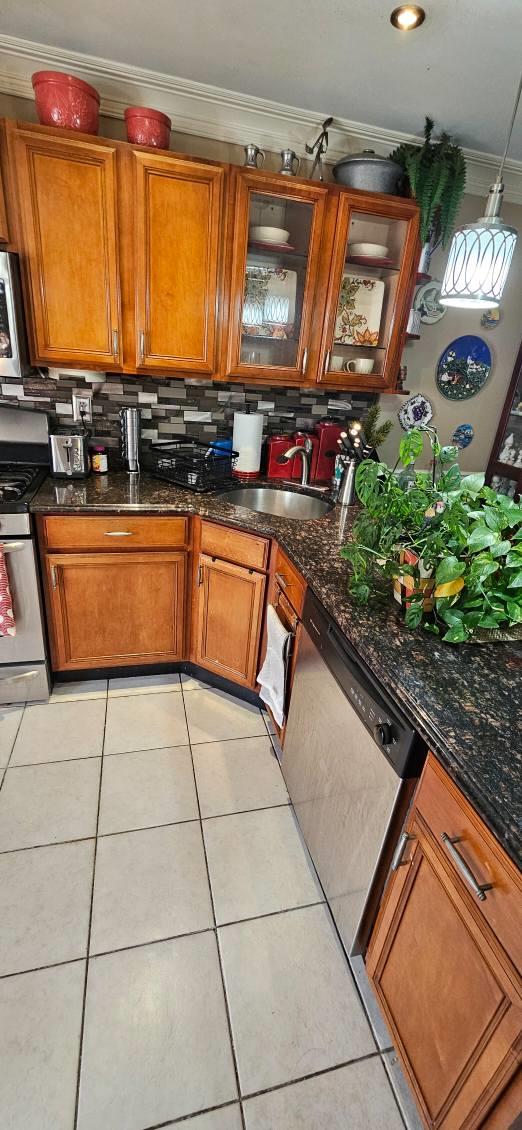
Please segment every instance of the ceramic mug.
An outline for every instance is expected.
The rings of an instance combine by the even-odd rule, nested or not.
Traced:
[[[345,371],[350,373],[367,374],[371,373],[373,371],[375,362],[371,359],[365,358],[356,358],[346,362],[344,366]]]
[[[341,371],[343,367],[344,363],[342,356],[333,356],[330,361],[329,368],[332,371]]]

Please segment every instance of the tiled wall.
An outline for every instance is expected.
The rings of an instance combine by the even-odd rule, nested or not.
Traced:
[[[362,415],[374,397],[362,393],[324,392],[312,389],[269,388],[193,379],[153,379],[123,375],[107,375],[104,385],[93,385],[68,373],[55,380],[49,377],[29,376],[17,381],[3,380],[0,386],[0,400],[46,411],[60,424],[70,424],[72,420],[72,391],[94,389],[93,408],[92,441],[105,444],[116,463],[119,450],[119,409],[124,405],[136,405],[141,409],[142,445],[188,434],[207,441],[219,436],[231,434],[234,410],[244,410],[246,404],[265,415],[265,432],[291,432],[298,428],[309,428],[326,415],[341,421]]]

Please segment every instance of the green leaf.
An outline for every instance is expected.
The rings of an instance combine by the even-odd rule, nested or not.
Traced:
[[[506,540],[491,546],[490,551],[491,555],[496,558],[507,554],[511,548],[511,542]]]
[[[484,485],[485,479],[485,475],[482,473],[474,473],[462,477],[461,488],[471,494],[475,494],[479,492]]]
[[[522,567],[522,550],[517,549],[509,552],[506,558],[505,565],[506,568],[518,568]]]
[[[442,475],[439,484],[442,490],[446,491],[454,491],[461,485],[461,473],[458,465],[454,464]]]
[[[475,558],[471,565],[470,571],[472,578],[482,580],[498,571],[500,567],[499,562],[488,559],[481,559]]]
[[[436,572],[436,585],[444,584],[459,578],[465,572],[466,566],[464,562],[459,562],[455,556],[448,556],[441,561]]]
[[[522,587],[522,569],[517,573],[510,579],[507,588],[517,588]]]
[[[490,628],[494,629],[498,627],[499,619],[494,615],[490,613],[486,613],[486,614],[482,616],[477,625],[482,628]]]
[[[439,636],[440,632],[438,625],[428,621],[424,621],[423,628],[427,631],[433,634]]]
[[[455,625],[448,630],[442,638],[446,642],[455,643],[464,642],[468,639],[470,634],[462,623],[457,624],[459,625]]]
[[[518,603],[514,601],[508,600],[507,603],[507,613],[511,622],[514,623],[522,623],[522,603]]]
[[[412,629],[418,627],[423,617],[424,610],[423,607],[423,600],[418,601],[412,601],[406,611],[405,616],[405,623],[407,627]]]
[[[491,529],[495,531],[500,531],[505,523],[505,516],[493,507],[485,507],[483,512],[486,525]]]
[[[496,543],[499,539],[498,534],[488,528],[485,526],[477,526],[472,532],[468,541],[468,545],[471,552],[476,552],[484,549]]]
[[[350,594],[356,602],[363,604],[367,603],[370,595],[370,587],[366,584],[354,581],[349,586],[349,592]]]
[[[472,629],[476,628],[479,623],[481,619],[483,614],[481,608],[473,611],[467,612],[464,616],[464,624],[468,629]]]
[[[442,611],[442,618],[449,627],[455,626],[461,623],[465,619],[464,614],[461,610],[446,609]]]
[[[458,458],[459,451],[457,447],[452,445],[440,447],[439,456],[440,462],[443,464],[450,463]]]
[[[417,459],[423,451],[423,434],[421,430],[417,428],[411,428],[400,441],[399,450],[400,462],[406,467]]]

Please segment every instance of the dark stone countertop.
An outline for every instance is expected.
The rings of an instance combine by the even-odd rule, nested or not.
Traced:
[[[136,484],[123,472],[62,485],[49,477],[32,502],[31,510],[40,513],[134,512],[195,514],[277,539],[335,621],[377,677],[395,697],[433,751],[520,868],[522,861],[522,779],[521,700],[522,644],[446,645],[428,633],[406,631],[399,608],[393,604],[370,608],[355,607],[346,594],[347,564],[339,556],[339,547],[348,539],[351,511],[343,524],[338,506],[322,519],[307,521],[276,518],[233,505],[217,495],[199,495],[141,474]]]

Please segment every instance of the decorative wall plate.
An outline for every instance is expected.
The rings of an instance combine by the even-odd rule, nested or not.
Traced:
[[[413,309],[420,312],[421,322],[425,324],[434,324],[440,320],[446,312],[446,307],[440,305],[439,301],[441,289],[441,282],[434,279],[424,283],[417,289],[413,303]]]
[[[406,430],[412,427],[429,423],[433,416],[433,409],[429,400],[421,394],[417,394],[407,400],[401,408],[397,415],[402,428]]]
[[[498,307],[496,308],[492,308],[485,310],[481,318],[481,326],[486,329],[493,329],[497,327],[501,319],[502,315],[501,309]]]
[[[470,445],[474,437],[474,430],[472,425],[467,423],[463,423],[456,426],[452,436],[453,441],[459,449],[464,449]]]
[[[334,342],[349,345],[377,347],[379,343],[379,334],[385,286],[384,280],[345,273],[342,282],[334,334]]]
[[[484,340],[474,335],[464,335],[451,342],[441,355],[437,366],[436,382],[439,390],[448,400],[459,401],[469,399],[478,393],[489,377],[492,361],[490,349]]]

